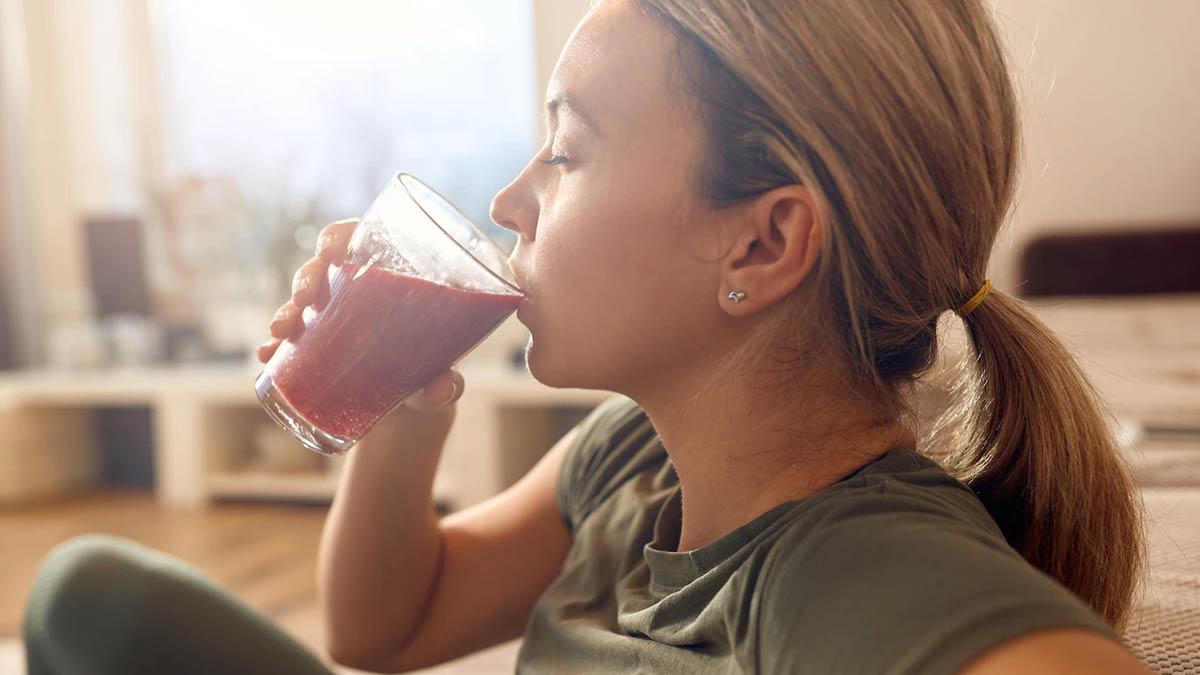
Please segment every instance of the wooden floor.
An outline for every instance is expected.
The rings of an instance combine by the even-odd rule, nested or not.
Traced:
[[[291,506],[252,504],[219,504],[200,511],[176,511],[159,508],[148,493],[109,493],[77,497],[20,508],[0,508],[0,640],[18,638],[27,594],[41,559],[57,544],[81,533],[104,533],[128,538],[184,560],[208,575],[254,609],[268,615],[297,640],[319,654],[324,654],[320,620],[316,603],[316,553],[327,506]],[[429,673],[471,673],[477,675],[512,672],[517,643],[510,643]]]

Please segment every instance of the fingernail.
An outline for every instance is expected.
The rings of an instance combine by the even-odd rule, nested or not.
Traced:
[[[455,380],[452,384],[453,387],[451,395],[442,403],[441,403],[439,407],[445,407],[451,403],[455,398],[457,394],[457,383]]]
[[[319,255],[326,253],[331,246],[333,242],[333,238],[332,234],[326,234],[321,237],[318,251]]]
[[[307,277],[302,277],[296,284],[293,292],[296,293],[303,291],[309,288],[309,281]]]
[[[274,326],[286,320],[289,315],[287,311],[281,308],[274,316],[271,322],[270,321],[270,326]]]

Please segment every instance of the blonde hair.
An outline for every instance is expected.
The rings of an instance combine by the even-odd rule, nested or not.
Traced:
[[[1018,107],[1002,44],[987,8],[978,0],[635,0],[679,37],[678,72],[706,128],[706,157],[696,173],[696,192],[716,207],[736,204],[779,186],[800,183],[815,191],[825,208],[826,243],[812,283],[825,320],[804,325],[826,326],[825,342],[838,350],[855,392],[902,411],[906,389],[933,364],[938,352],[938,317],[972,297],[983,282],[992,246],[1009,210],[1018,169]],[[1115,627],[1124,625],[1144,550],[1139,510],[1132,482],[1097,397],[1068,351],[1021,301],[995,289],[964,321],[972,344],[972,363],[959,382],[961,396],[921,443],[924,452],[943,455],[945,465],[975,491],[1014,548],[1032,564],[1070,589]]]

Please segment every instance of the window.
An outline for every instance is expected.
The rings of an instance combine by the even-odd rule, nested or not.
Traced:
[[[488,208],[493,194],[518,174],[535,149],[537,121],[531,4],[529,0],[342,0],[309,4],[292,0],[152,0],[160,48],[160,77],[165,179],[169,188],[196,176],[228,181],[247,202],[296,214],[317,213],[329,218],[358,217],[395,171],[409,171],[437,189],[507,247],[516,237],[490,223]],[[258,210],[250,228],[271,227]],[[301,227],[310,238],[319,222]]]

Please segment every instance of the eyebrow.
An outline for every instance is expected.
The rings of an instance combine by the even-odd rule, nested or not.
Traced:
[[[601,135],[598,128],[591,117],[580,104],[577,98],[565,92],[560,92],[546,102],[544,110],[544,119],[545,129],[548,131],[556,127],[560,110],[565,110],[578,119],[597,137]]]

